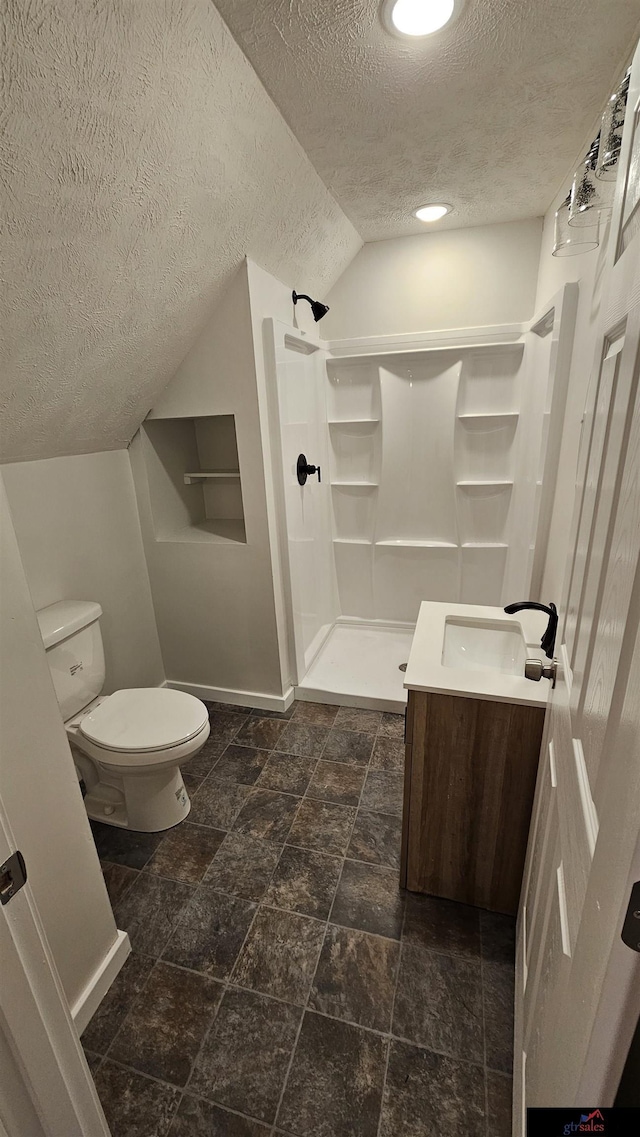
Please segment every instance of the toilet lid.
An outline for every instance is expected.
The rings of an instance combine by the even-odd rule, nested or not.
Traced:
[[[105,749],[124,752],[156,751],[177,746],[188,741],[201,731],[208,719],[207,708],[200,700],[184,692],[163,688],[122,689],[108,697],[82,719],[79,729],[85,737]]]

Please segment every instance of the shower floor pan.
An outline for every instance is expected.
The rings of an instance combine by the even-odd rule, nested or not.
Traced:
[[[400,712],[405,710],[407,699],[406,692],[403,688],[404,674],[399,667],[408,660],[414,629],[409,625],[378,625],[374,623],[339,621],[334,626],[304,678],[296,690],[296,698],[303,701],[326,702],[340,705]]]

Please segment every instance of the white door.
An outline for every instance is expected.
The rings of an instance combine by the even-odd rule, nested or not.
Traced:
[[[640,291],[640,50],[634,64],[611,235],[611,249],[594,370],[583,425],[571,550],[560,607],[557,686],[551,694],[518,925],[514,1099],[514,1133],[523,1133],[525,1106],[611,1105],[640,1007],[640,956],[622,943],[620,933],[629,898],[629,884],[640,876],[639,853],[640,793]]]
[[[278,321],[270,320],[273,345],[278,405],[274,430],[279,430],[282,467],[281,505],[286,519],[286,537],[282,551],[290,582],[290,621],[293,629],[295,673],[292,677],[294,685],[301,681],[333,625],[336,613],[335,571],[333,561],[325,388],[325,357],[318,344]],[[311,474],[303,486],[299,485],[296,468],[299,454],[305,454],[308,464],[320,467],[321,475]]]
[[[95,1090],[27,880],[27,884],[0,908],[0,1062],[0,1134],[3,1127],[9,1137],[109,1137],[110,1132]],[[0,864],[4,864],[16,849],[0,800]]]

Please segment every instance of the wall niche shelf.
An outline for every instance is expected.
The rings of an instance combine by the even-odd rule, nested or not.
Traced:
[[[240,479],[240,472],[235,470],[222,471],[222,470],[211,471],[199,470],[201,471],[187,472],[184,475],[184,481],[187,486],[207,479],[216,479],[229,480]]]
[[[223,545],[246,544],[246,536],[235,422],[233,414],[188,418],[147,419],[143,427],[144,449],[156,541],[205,542]]]
[[[331,485],[338,487],[355,487],[372,489],[378,487],[378,483],[374,482],[362,481],[332,480]]]

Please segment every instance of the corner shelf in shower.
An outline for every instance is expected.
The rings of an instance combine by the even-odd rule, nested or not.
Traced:
[[[456,484],[459,487],[468,487],[483,486],[488,487],[513,486],[513,480],[506,480],[495,479],[483,480],[465,480],[457,481]]]
[[[348,426],[371,425],[376,425],[381,421],[380,418],[360,418],[356,419],[332,419],[328,420],[328,426]]]
[[[358,545],[365,545],[370,546],[372,545],[372,541],[368,539],[333,537],[333,544]]]
[[[354,487],[377,488],[379,483],[375,482],[361,481],[332,480],[330,485],[340,487]]]

